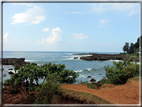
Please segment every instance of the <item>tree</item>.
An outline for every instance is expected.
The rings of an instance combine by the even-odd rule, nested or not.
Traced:
[[[126,45],[124,45],[123,48],[124,54],[126,50]]]
[[[137,41],[134,45],[135,51],[139,49],[139,41],[141,37],[141,46],[142,44],[142,36],[140,36],[137,40]]]
[[[134,44],[132,42],[129,49],[129,54],[133,54],[134,52]]]
[[[129,43],[127,41],[123,47],[123,51],[125,52],[125,50],[128,54],[129,47]]]

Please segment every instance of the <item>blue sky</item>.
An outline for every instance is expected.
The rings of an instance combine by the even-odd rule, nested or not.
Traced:
[[[135,43],[140,34],[140,5],[137,3],[4,3],[3,6],[3,50],[6,51],[72,51],[103,52],[123,52],[122,48],[126,42],[132,43],[131,42]]]

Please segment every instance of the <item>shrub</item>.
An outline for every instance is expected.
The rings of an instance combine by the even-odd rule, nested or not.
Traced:
[[[127,77],[129,78],[134,77],[134,76],[139,75],[139,65],[135,63],[132,63],[130,64],[126,67],[124,69],[124,73],[127,73]]]
[[[107,67],[105,66],[106,73],[106,77],[104,77],[104,79],[99,82],[102,84],[106,83],[118,85],[123,84],[125,84],[128,79],[129,78],[139,74],[139,65],[135,63],[132,63],[133,59],[131,57],[128,61],[124,60],[122,61],[124,62],[120,62],[120,60],[117,64],[114,60],[113,62],[113,66],[107,66]]]
[[[11,76],[11,79],[8,80],[3,83],[4,87],[5,86],[12,84],[16,85],[17,86],[21,85],[25,80],[29,79],[29,82],[30,88],[33,87],[34,83],[33,82],[35,81],[37,86],[38,84],[39,86],[39,79],[43,79],[42,85],[45,81],[46,77],[50,74],[55,73],[55,74],[60,76],[62,77],[62,81],[61,79],[60,83],[73,83],[77,81],[75,79],[77,78],[78,74],[72,70],[65,69],[65,65],[63,64],[64,65],[58,64],[53,64],[53,65],[50,63],[46,64],[48,63],[45,64],[40,66],[36,65],[29,65],[27,64],[22,67],[20,67],[20,70],[18,72]]]
[[[38,87],[36,90],[37,95],[36,96],[35,95],[36,99],[34,103],[35,104],[51,104],[51,103],[53,96],[55,96],[59,91],[59,87],[60,85],[58,81],[61,81],[61,78],[60,77],[55,74],[57,73],[55,73],[48,75],[46,78],[46,82],[41,85],[41,87]]]

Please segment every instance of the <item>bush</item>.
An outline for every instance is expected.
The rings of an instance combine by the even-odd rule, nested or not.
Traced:
[[[100,85],[102,86],[102,85],[107,83],[107,81],[106,77],[104,77],[99,81],[96,83]]]
[[[36,93],[37,93],[35,97],[36,97],[36,99],[34,103],[35,104],[51,104],[52,99],[59,91],[59,87],[60,85],[58,81],[61,81],[61,78],[60,77],[55,74],[57,73],[55,73],[48,75],[46,78],[46,82],[41,85],[41,87],[39,87],[36,89]]]
[[[135,63],[132,63],[130,64],[126,67],[124,69],[124,73],[127,73],[127,77],[129,78],[139,75],[139,65]]]
[[[133,77],[137,75],[139,75],[139,65],[135,63],[132,63],[133,59],[131,58],[127,61],[125,60],[122,62],[119,61],[117,64],[114,60],[113,62],[113,66],[107,66],[107,67],[105,66],[106,73],[106,77],[104,77],[104,79],[99,82],[102,84],[103,84],[107,83],[116,85],[125,84],[128,79],[129,78]]]
[[[53,65],[50,63],[46,64],[48,63],[45,64],[40,66],[36,65],[29,65],[27,64],[22,67],[20,67],[20,70],[18,72],[11,76],[11,79],[6,80],[3,84],[5,86],[12,84],[16,85],[14,86],[18,86],[22,85],[22,84],[25,80],[29,79],[29,84],[31,89],[34,85],[34,80],[36,83],[36,85],[39,85],[39,79],[43,79],[42,85],[44,83],[47,76],[54,73],[57,75],[61,76],[62,80],[58,81],[61,83],[73,83],[77,81],[75,79],[77,78],[78,74],[72,70],[65,69],[65,65],[63,64],[64,65],[58,64],[53,64]]]

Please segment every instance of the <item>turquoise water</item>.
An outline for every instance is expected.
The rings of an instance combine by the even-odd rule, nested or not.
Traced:
[[[104,77],[106,72],[104,69],[104,66],[111,65],[112,65],[112,60],[106,61],[86,61],[78,59],[72,59],[75,57],[87,56],[85,55],[72,55],[75,53],[81,53],[79,52],[38,52],[16,51],[4,51],[3,54],[3,58],[25,58],[25,61],[33,63],[37,63],[38,65],[42,65],[49,62],[57,64],[64,64],[66,65],[66,69],[74,70],[75,72],[79,73],[79,78],[78,76],[77,80],[82,81],[88,81],[92,78],[96,79],[98,81]],[[8,73],[10,68],[14,68],[14,66],[10,65],[3,65],[4,71],[3,70],[3,75],[6,74],[6,77],[3,77],[3,81],[10,78],[10,75]],[[117,53],[111,53],[101,52],[100,53],[113,54],[119,54]],[[87,76],[91,76],[91,78],[87,78]],[[93,52],[95,53],[99,53],[99,52]],[[84,53],[88,53],[86,52],[81,52]]]

